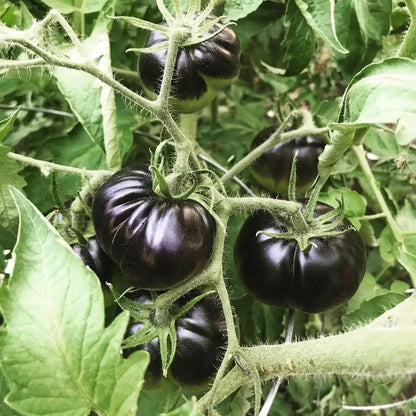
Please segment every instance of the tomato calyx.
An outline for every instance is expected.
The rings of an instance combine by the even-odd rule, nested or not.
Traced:
[[[309,240],[316,238],[324,238],[334,237],[350,231],[356,231],[355,227],[351,225],[341,225],[345,217],[343,200],[339,200],[339,205],[335,208],[315,217],[308,222],[301,211],[289,217],[283,224],[281,231],[277,233],[264,230],[258,231],[256,235],[263,234],[269,237],[285,240],[295,240],[301,250],[306,253],[310,250],[314,243]]]
[[[214,209],[214,207],[225,199],[227,194],[226,190],[218,175],[208,169],[203,168],[182,173],[171,172],[167,173],[167,167],[163,154],[163,150],[171,141],[168,139],[159,144],[151,157],[151,161],[149,169],[151,171],[153,178],[152,188],[154,193],[160,197],[171,200],[192,200],[203,206],[215,219],[217,223],[222,224]],[[220,188],[220,193],[217,189]]]
[[[142,291],[130,292],[128,296],[120,295],[109,285],[112,291],[116,301],[122,309],[129,312],[131,319],[131,325],[138,324],[143,326],[139,330],[126,338],[122,344],[122,349],[134,349],[153,340],[158,339],[163,377],[167,377],[169,368],[175,356],[177,344],[177,336],[176,321],[187,314],[196,304],[206,297],[216,292],[210,291],[194,296],[184,304],[176,305],[175,304],[160,308],[156,306],[155,300],[151,292]],[[129,296],[135,298],[135,300],[130,299]]]

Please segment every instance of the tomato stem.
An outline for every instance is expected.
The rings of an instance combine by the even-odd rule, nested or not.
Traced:
[[[371,168],[367,160],[365,151],[362,145],[353,146],[353,150],[356,156],[359,163],[360,167],[370,186],[372,190],[380,209],[384,215],[388,223],[397,242],[403,243],[403,239],[401,231],[398,226],[389,209],[380,189],[379,185],[376,180],[371,170]]]
[[[196,141],[197,131],[197,124],[198,120],[197,113],[192,113],[190,114],[180,114],[179,118],[179,122],[180,128],[184,134],[190,141],[194,142]]]
[[[285,217],[287,218],[300,212],[300,204],[296,202],[276,199],[271,198],[257,197],[228,197],[224,203],[230,204],[230,208],[234,211],[241,210],[252,211],[262,209],[268,210],[280,217]]]
[[[285,127],[294,116],[298,115],[301,110],[293,110],[286,118],[279,127],[276,132],[260,145],[254,149],[238,162],[225,174],[221,177],[221,181],[224,183],[232,178],[249,166],[266,151],[275,145],[279,143],[299,137],[310,135],[319,135],[328,132],[329,128],[326,127],[322,128],[318,128],[308,123],[304,124],[297,129],[283,133]]]
[[[57,172],[68,173],[78,175],[84,177],[88,177],[92,178],[98,176],[109,176],[113,173],[111,171],[103,170],[90,170],[77,168],[45,161],[18,154],[13,152],[8,152],[7,156],[24,164],[35,167],[41,170],[46,176],[52,172]]]

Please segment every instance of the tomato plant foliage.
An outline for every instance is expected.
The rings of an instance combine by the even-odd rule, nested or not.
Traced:
[[[0,3],[0,415],[86,416],[295,415],[352,415],[355,410],[383,411],[387,415],[410,414],[415,408],[416,276],[416,10],[414,0],[255,0],[143,0],[28,1],[6,0]],[[276,397],[268,394],[273,380],[279,385]],[[63,221],[49,221],[54,214]],[[145,301],[137,302],[146,289]]]

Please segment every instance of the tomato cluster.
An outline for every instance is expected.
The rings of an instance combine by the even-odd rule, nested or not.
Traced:
[[[123,275],[140,291],[135,293],[133,300],[139,307],[152,302],[152,294],[144,290],[168,290],[200,273],[207,265],[213,252],[216,229],[215,220],[205,208],[196,201],[155,194],[152,174],[147,166],[123,168],[110,177],[96,192],[92,206],[92,217],[95,230],[97,247],[108,255],[119,267]],[[357,290],[365,272],[365,252],[362,239],[355,230],[343,231],[350,224],[346,220],[335,229],[339,234],[323,238],[311,238],[309,250],[301,251],[296,239],[278,238],[288,230],[269,211],[257,211],[248,217],[241,229],[235,244],[234,255],[237,270],[248,291],[258,300],[271,305],[297,309],[311,313],[323,312],[347,301]],[[171,104],[174,110],[184,113],[199,111],[213,99],[218,89],[231,84],[238,76],[240,68],[240,45],[234,32],[227,27],[199,45],[179,48],[171,86]],[[228,341],[222,310],[215,295],[209,295],[200,300],[184,314],[175,320],[177,338],[175,355],[169,369],[170,375],[181,385],[196,387],[203,385],[213,376],[222,359]],[[251,166],[253,175],[262,186],[273,193],[286,195],[294,156],[297,156],[296,191],[302,194],[312,185],[317,174],[318,158],[326,145],[320,137],[305,136],[277,144],[261,155]],[[167,57],[167,48],[141,54],[138,61],[138,70],[143,87],[152,98],[159,93]],[[157,385],[163,380],[160,340],[156,337],[140,345],[124,349],[123,354],[127,356],[138,349],[150,352],[150,362],[146,376],[146,386]],[[270,126],[260,132],[250,145],[252,150],[269,138],[278,126]],[[151,32],[145,47],[151,48],[166,42],[165,36],[159,32]],[[172,318],[175,312],[195,296],[195,292],[189,292],[171,305]],[[134,335],[144,327],[144,322],[131,321],[126,332],[127,337]],[[330,208],[318,203],[315,212],[316,217],[326,213]],[[94,268],[87,254],[77,248],[85,263]],[[219,28],[215,24],[208,32],[212,34]]]
[[[123,276],[127,277],[134,286],[140,289],[159,290],[167,290],[202,271],[212,255],[216,226],[215,220],[203,206],[192,200],[181,200],[157,195],[153,189],[153,179],[148,166],[121,169],[110,177],[95,193],[92,206],[92,217],[98,243],[102,249],[119,267]],[[177,340],[176,353],[170,368],[172,376],[183,385],[199,386],[208,380],[214,373],[222,358],[222,351],[226,343],[226,332],[222,315],[222,310],[214,296],[207,296],[194,305],[189,311],[176,320]],[[135,348],[126,349],[123,354],[127,355],[137,349],[144,349],[150,353],[151,359],[148,371],[148,384],[158,384],[162,378],[161,357],[158,337]],[[140,304],[151,303],[151,297],[149,292],[140,291],[134,300]],[[136,322],[129,325],[126,336],[131,335],[143,328],[143,323]],[[195,294],[189,293],[174,304],[172,309],[177,309],[185,304]],[[84,256],[85,263],[90,259]]]

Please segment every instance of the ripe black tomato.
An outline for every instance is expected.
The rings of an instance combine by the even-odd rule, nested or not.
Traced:
[[[212,254],[216,226],[215,221],[208,211],[197,202],[190,200],[178,200],[163,198],[154,193],[152,187],[152,176],[147,168],[126,168],[114,174],[96,192],[93,202],[93,220],[97,240],[106,253],[119,265],[122,273],[138,288],[156,290],[168,289],[200,272],[206,265]]]
[[[320,138],[313,136],[306,136],[289,140],[275,145],[265,152],[252,163],[251,170],[253,175],[259,184],[268,190],[276,194],[286,195],[287,193],[292,164],[295,153],[298,152],[297,156],[296,175],[297,173],[296,189],[297,193],[304,194],[313,183],[317,174],[318,157],[323,151],[325,144]],[[277,130],[277,126],[269,126],[262,130],[253,140],[251,144],[251,151],[266,140]]]
[[[83,262],[87,266],[94,272],[102,283],[111,282],[112,278],[113,268],[112,262],[106,253],[102,250],[95,237],[91,237],[87,241],[85,245],[83,245],[76,243],[70,245],[73,250]],[[64,215],[60,212],[54,209],[49,216],[49,222],[56,227],[63,226],[65,219]]]
[[[333,237],[311,239],[312,247],[306,252],[302,252],[295,240],[277,239],[258,232],[265,231],[272,233],[281,233],[285,231],[283,226],[268,211],[257,211],[246,220],[240,231],[235,244],[234,257],[239,275],[248,291],[261,302],[275,306],[298,309],[310,313],[320,313],[338,306],[351,298],[358,288],[365,272],[366,264],[365,248],[362,239],[357,231],[351,230]],[[321,214],[330,210],[326,205],[319,204],[314,214]],[[342,226],[348,226],[348,221],[344,220]]]
[[[240,44],[234,31],[227,27],[210,39],[198,44],[182,48],[178,51],[171,88],[172,99],[171,104],[174,110],[183,113],[191,113],[199,111],[215,98],[218,89],[224,88],[232,84],[238,77],[240,69]],[[159,92],[167,57],[167,48],[160,51],[141,54],[138,60],[138,73],[144,88],[149,96],[154,98]],[[153,31],[149,34],[145,47],[151,47],[166,42],[166,37],[159,32]],[[220,28],[215,24],[207,33],[212,34]]]
[[[194,388],[201,388],[213,377],[219,366],[225,352],[227,341],[227,332],[221,306],[216,295],[207,295],[198,302],[182,316],[177,319],[175,325],[177,333],[177,341],[176,352],[169,371],[173,378],[181,385]],[[162,379],[162,366],[161,362],[159,340],[156,338],[137,347],[124,349],[123,355],[127,356],[136,350],[144,350],[150,352],[150,362],[146,374],[146,382],[148,387],[157,387]],[[191,292],[174,302],[173,311],[185,304],[199,293]],[[133,298],[140,303],[151,303],[151,295],[142,291]],[[126,336],[131,336],[143,327],[143,323],[131,323],[128,327]]]

